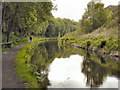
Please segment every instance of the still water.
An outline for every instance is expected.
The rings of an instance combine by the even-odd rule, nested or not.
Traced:
[[[88,52],[84,50],[67,46],[60,46],[57,41],[47,41],[49,42],[41,43],[40,43],[34,52],[34,54],[32,57],[31,63],[37,67],[37,69],[35,70],[37,73],[37,79],[40,86],[40,87],[47,88],[89,88],[93,87],[104,88],[118,88],[118,80],[119,76],[118,72],[120,71],[118,68],[118,66],[120,63],[116,58],[111,58],[106,56],[102,56],[91,52]],[[41,78],[42,78],[42,80],[38,79]]]

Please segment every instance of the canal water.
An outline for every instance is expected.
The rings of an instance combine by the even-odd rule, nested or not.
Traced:
[[[60,44],[56,41],[46,41],[48,42],[40,43],[36,49],[35,48],[34,54],[31,59],[32,66],[33,65],[37,67],[37,70],[34,71],[36,71],[38,75],[37,76],[38,82],[40,86],[40,87],[45,88],[95,88],[118,88],[118,81],[120,69],[119,70],[118,65],[120,65],[120,62],[115,58],[111,58],[107,56],[102,55],[102,56],[98,54],[84,50],[68,46],[58,45]],[[40,79],[41,78],[43,79]]]

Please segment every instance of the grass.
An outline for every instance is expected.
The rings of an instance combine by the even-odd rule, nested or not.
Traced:
[[[11,44],[11,48],[17,46],[18,45],[24,44],[28,42],[29,42],[29,38],[27,36],[26,38],[22,39],[24,38],[20,38],[19,37],[18,42],[14,42]],[[3,52],[4,51],[11,49],[10,48],[3,47],[1,48]]]
[[[25,37],[27,38],[22,39],[24,38],[17,38],[18,42],[13,42],[11,46],[11,48],[17,46],[18,45],[24,44],[28,42],[29,42],[29,37]],[[48,38],[44,37],[34,37],[33,35],[33,40],[39,39],[40,40],[57,40],[57,38],[53,37]],[[5,51],[11,49],[9,48],[2,47],[4,48],[0,48],[0,51]]]
[[[35,77],[33,77],[29,71],[30,67],[26,65],[26,59],[27,61],[30,60],[31,56],[27,53],[26,52],[27,48],[28,50],[28,47],[30,52],[32,49],[33,48],[29,48],[32,47],[33,44],[31,43],[27,45],[20,51],[19,52],[17,56],[16,55],[16,60],[15,65],[17,73],[20,78],[20,81],[21,79],[24,83],[26,87],[31,87],[35,88],[38,87],[37,81]],[[32,56],[32,53],[31,54]]]
[[[38,38],[34,37],[33,39],[35,40],[31,43],[23,47],[24,48],[20,51],[18,53],[16,57],[15,64],[16,71],[18,76],[19,76],[21,81],[24,83],[26,88],[40,88],[40,87],[37,81],[38,79],[42,81],[42,78],[38,77],[37,76],[37,72],[33,73],[32,73],[33,71],[36,67],[33,68],[33,66],[31,66],[30,59],[31,61],[31,57],[34,53],[34,51],[39,44],[39,43],[43,42],[47,40],[56,40],[56,38],[42,38],[36,37]]]
[[[108,54],[114,56],[118,56],[118,51],[120,51],[120,48],[118,47],[118,43],[120,40],[119,38],[118,40],[118,26],[117,21],[118,17],[116,17],[99,28],[90,33],[86,34],[83,33],[82,30],[78,30],[67,34],[61,38],[59,40],[63,42],[64,43],[70,44],[75,46],[79,46],[84,48],[87,49],[87,48],[90,50],[101,53],[106,54]],[[90,45],[87,44],[89,43]],[[104,44],[105,42],[105,46]],[[88,47],[89,45],[89,48]]]

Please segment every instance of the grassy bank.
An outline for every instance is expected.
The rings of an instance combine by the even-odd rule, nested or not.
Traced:
[[[78,30],[71,33],[66,34],[64,37],[60,38],[60,41],[64,44],[68,44],[79,47],[90,50],[104,54],[106,54],[118,57],[118,51],[120,51],[120,48],[118,46],[119,43],[117,42],[120,42],[120,39],[118,37],[118,26],[117,22],[118,18],[116,17],[99,28],[90,33],[86,34],[82,33],[81,30]]]
[[[112,11],[112,18],[104,24],[98,28],[94,30],[91,32],[89,32],[85,33],[85,30],[77,30],[73,32],[69,33],[66,34],[66,35],[59,39],[62,44],[68,44],[73,46],[80,47],[84,49],[90,50],[91,51],[98,52],[100,53],[109,55],[118,57],[118,52],[120,51],[120,47],[118,47],[120,43],[119,44],[120,40],[118,37],[119,33],[118,32],[118,20],[119,20],[118,16],[119,10],[118,11],[118,6],[108,6],[110,7],[106,7],[111,11]]]
[[[29,37],[24,38],[20,37],[22,38],[18,38],[16,39],[15,37],[15,39],[11,41],[11,48],[17,46],[18,45],[24,44],[28,42],[29,42]],[[9,50],[10,48],[5,46],[2,46],[1,50],[2,48],[2,52],[3,51]],[[5,44],[8,42],[3,42]]]
[[[19,45],[24,44],[28,42],[29,42],[29,37],[24,38],[20,37],[21,38],[16,38],[10,42],[13,42],[11,44],[11,48],[16,46]],[[35,40],[41,38],[40,40],[42,41],[43,40],[56,40],[58,38],[52,37],[48,38],[44,37],[34,37],[33,35],[33,40]],[[9,47],[3,46],[1,45],[0,51],[5,51],[11,49]],[[8,42],[3,43],[6,44]]]
[[[38,81],[42,81],[42,78],[39,77],[39,73],[35,70],[38,68],[34,66],[36,65],[33,65],[30,63],[31,59],[31,57],[34,53],[34,51],[39,44],[39,43],[49,40],[54,40],[57,38],[34,38],[34,41],[33,42],[28,44],[29,45],[24,46],[22,50],[20,51],[19,52],[17,56],[16,57],[15,63],[16,71],[18,75],[19,76],[21,81],[25,84],[25,87],[30,88],[36,88],[40,87],[38,83]]]

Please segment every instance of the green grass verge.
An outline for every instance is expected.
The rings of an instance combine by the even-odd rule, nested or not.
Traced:
[[[35,74],[32,73],[34,68],[33,69],[33,65],[32,67],[30,63],[31,57],[34,53],[34,51],[39,44],[39,43],[44,42],[47,40],[56,40],[56,38],[38,38],[34,37],[34,41],[33,42],[28,44],[29,45],[24,46],[22,50],[18,52],[17,57],[16,55],[15,66],[17,74],[20,78],[20,80],[24,83],[26,88],[40,88],[39,84],[37,82],[37,78],[38,80],[37,75],[36,76],[37,73],[36,71],[36,74]],[[42,80],[42,78],[39,78],[39,80],[43,81]]]
[[[114,38],[110,38],[106,39],[105,40],[103,36],[99,36],[90,38],[89,37],[78,39],[65,38],[61,38],[60,41],[64,42],[62,43],[67,43],[73,45],[75,45],[85,48],[86,50],[89,45],[89,48],[88,49],[94,51],[101,53],[103,53],[117,55],[117,52],[120,51],[120,50],[119,46],[118,48],[119,44],[118,42],[120,42],[120,39]]]
[[[13,42],[11,45],[11,48],[17,46],[18,45],[24,44],[28,42],[29,42],[29,38],[27,37],[25,38],[21,38],[17,39],[17,42]],[[10,48],[3,47],[1,48],[3,52],[4,51],[11,49]]]

